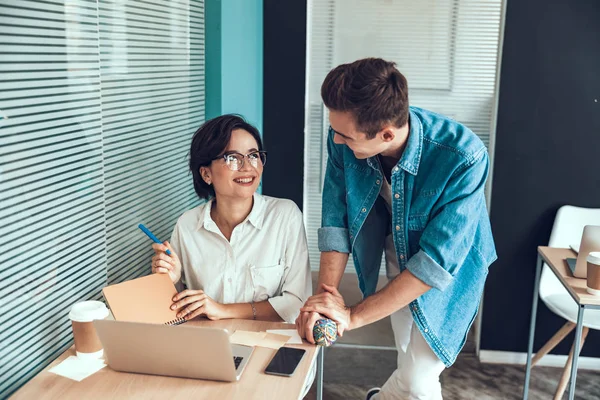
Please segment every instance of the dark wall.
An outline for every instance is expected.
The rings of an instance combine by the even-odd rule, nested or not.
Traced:
[[[264,0],[264,72],[263,135],[268,154],[268,160],[263,177],[263,193],[272,196],[293,199],[302,210],[303,196],[304,140],[305,74],[306,58],[306,17],[307,5],[306,0],[283,1],[279,0]]]
[[[537,245],[547,245],[557,208],[566,204],[587,207],[600,207],[600,168],[598,152],[600,148],[600,2],[595,0],[581,1],[518,0],[508,2],[502,63],[499,110],[494,166],[491,217],[499,258],[491,267],[485,292],[481,349],[526,352],[533,291]],[[566,322],[549,311],[540,301],[534,351],[539,348]],[[582,352],[583,356],[600,356],[600,332],[594,331],[589,335]],[[573,338],[572,333],[553,353],[568,354]]]

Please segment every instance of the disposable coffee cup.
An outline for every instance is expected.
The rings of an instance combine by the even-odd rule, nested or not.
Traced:
[[[77,357],[84,359],[94,358],[101,358],[103,355],[103,349],[92,322],[97,319],[104,319],[110,314],[105,304],[99,301],[85,301],[76,303],[72,307],[69,316],[72,324],[75,347]]]
[[[587,292],[594,295],[600,296],[600,252],[590,252],[587,258]]]

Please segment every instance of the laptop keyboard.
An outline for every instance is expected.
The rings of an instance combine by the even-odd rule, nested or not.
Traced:
[[[233,358],[236,370],[238,368],[241,363],[243,359],[243,357],[238,357],[234,356]]]

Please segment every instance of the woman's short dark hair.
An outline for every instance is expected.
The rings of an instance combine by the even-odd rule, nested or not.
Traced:
[[[391,124],[398,128],[402,127],[408,122],[409,114],[408,87],[406,79],[398,70],[395,63],[378,58],[366,58],[347,64],[339,65],[328,73],[321,87],[321,95],[325,106],[331,110],[351,113],[355,119],[358,130],[364,132],[370,140],[387,124]]]
[[[193,176],[193,180],[194,190],[201,199],[207,199],[213,197],[215,194],[213,187],[205,182],[200,175],[200,167],[210,165],[212,161],[222,155],[229,143],[232,132],[237,129],[242,129],[250,133],[254,138],[258,145],[258,150],[264,150],[258,129],[245,121],[243,117],[233,114],[228,114],[214,118],[203,123],[193,135],[191,145],[189,156],[189,166]]]

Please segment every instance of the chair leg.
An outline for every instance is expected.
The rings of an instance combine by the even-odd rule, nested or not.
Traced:
[[[575,343],[573,343],[564,369],[555,394],[554,400],[561,400],[564,393],[566,389],[570,376],[574,354],[574,349]],[[579,350],[581,351],[586,338],[589,331],[589,327],[583,327]]]
[[[553,349],[575,328],[576,324],[569,321],[567,321],[555,334],[552,338],[550,338],[546,344],[537,352],[533,358],[531,363],[531,367],[535,366],[538,361],[545,355]]]

